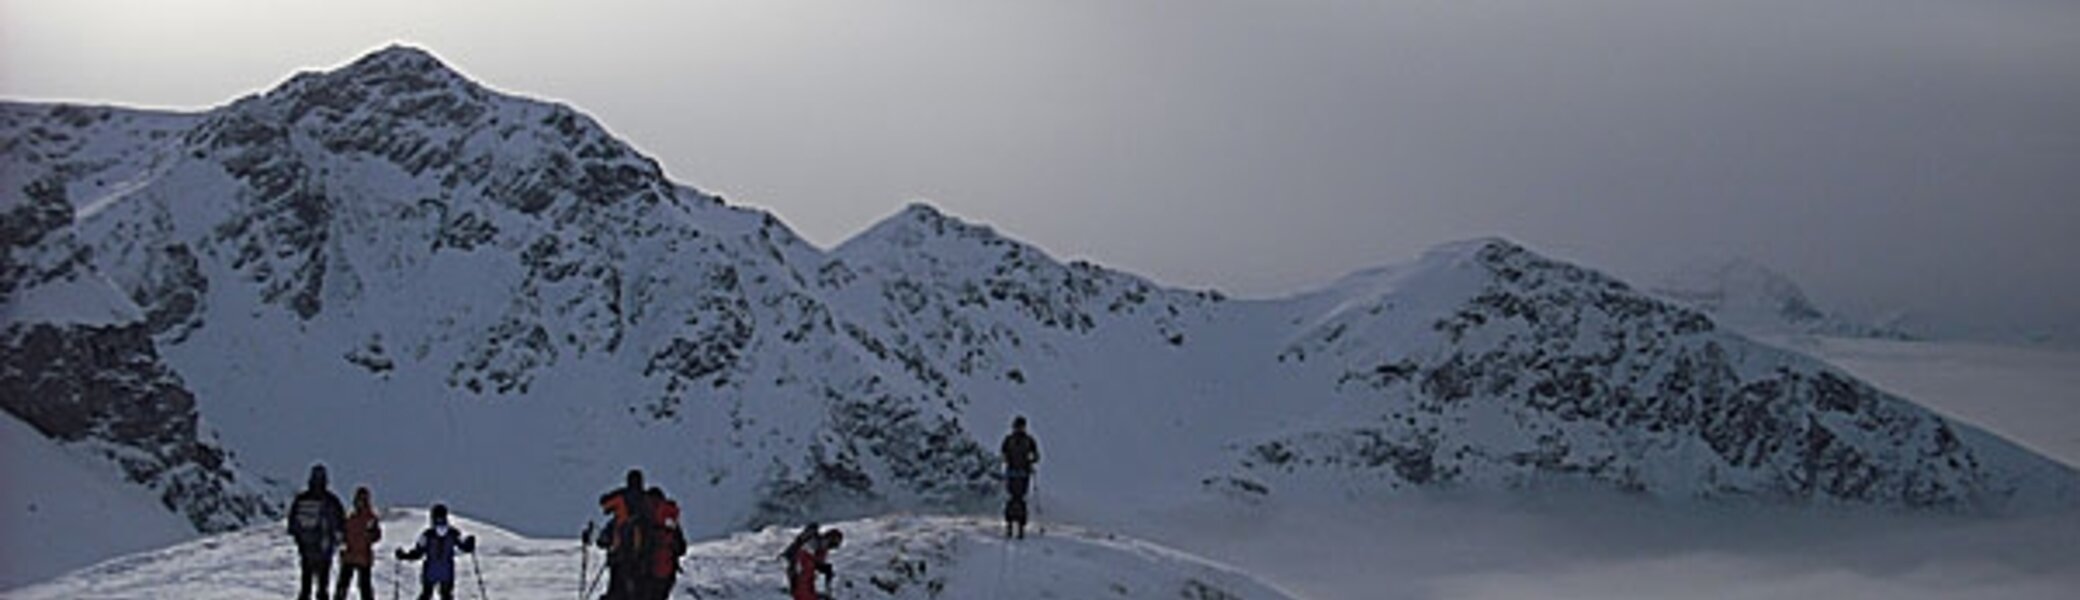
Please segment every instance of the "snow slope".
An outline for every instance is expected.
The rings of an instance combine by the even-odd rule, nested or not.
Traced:
[[[46,551],[4,561],[0,581],[47,575],[143,542],[164,541],[160,518],[177,515],[195,530],[219,531],[271,513],[258,479],[243,471],[214,438],[180,376],[166,362],[146,329],[145,315],[92,264],[93,248],[79,238],[70,190],[136,189],[130,182],[164,155],[156,153],[186,119],[154,113],[72,107],[0,106],[0,128],[8,137],[0,149],[9,166],[0,170],[0,406],[8,413],[11,460],[65,454],[45,468],[24,461],[6,472],[11,506],[10,551],[36,537],[11,537],[72,527],[82,529],[51,542]],[[87,472],[108,478],[98,486],[81,482]],[[128,516],[104,514],[117,508],[151,513]],[[128,496],[148,493],[159,501],[140,504]],[[78,465],[99,460],[101,468]]]
[[[1770,341],[1819,357],[1885,389],[1912,398],[1937,411],[1976,424],[2032,450],[2070,465],[2080,466],[2080,350],[2043,346],[2028,346],[1956,341],[1909,341],[1819,337],[1800,337]]]
[[[993,598],[1000,599],[1086,598],[1279,599],[1289,596],[1230,569],[1169,549],[1123,537],[1079,529],[1051,528],[1046,536],[1006,542],[995,523],[950,518],[890,517],[832,524],[846,533],[846,544],[832,554],[841,599]],[[298,582],[294,544],[274,526],[266,525],[112,560],[45,583],[0,593],[10,600],[192,598],[278,598],[294,596]],[[458,596],[476,597],[477,568],[489,597],[514,600],[564,598],[578,595],[580,561],[577,539],[531,539],[473,520],[457,518],[456,527],[480,538],[477,565],[459,564]],[[675,597],[718,599],[782,597],[786,591],[778,555],[794,532],[777,527],[691,545]],[[426,525],[423,510],[387,510],[374,582],[384,595],[397,584],[399,564],[387,556],[394,546],[412,538]],[[416,593],[416,570],[403,566],[405,594]],[[595,548],[588,558],[595,567],[600,556]]]
[[[100,457],[62,447],[13,416],[0,416],[0,478],[8,482],[0,491],[0,555],[0,590],[48,579],[112,556],[162,547],[195,536],[193,525],[167,509],[156,496],[142,487],[127,485],[120,469]]]

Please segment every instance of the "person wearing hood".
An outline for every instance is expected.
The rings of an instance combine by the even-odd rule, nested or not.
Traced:
[[[362,600],[373,600],[374,591],[371,585],[371,571],[374,563],[373,545],[381,539],[380,519],[372,505],[371,494],[366,486],[356,488],[353,499],[353,513],[346,518],[343,531],[344,544],[340,551],[340,569],[335,600],[345,600],[351,583],[359,583]]]
[[[449,524],[447,507],[443,504],[435,504],[430,515],[431,524],[419,537],[415,546],[409,550],[399,549],[396,554],[398,560],[424,560],[421,577],[422,587],[418,600],[430,600],[437,589],[442,600],[452,600],[456,572],[454,561],[457,553],[474,553],[476,545],[476,536],[467,536]]]
[[[320,600],[324,598],[329,587],[332,555],[341,544],[345,517],[344,510],[337,496],[329,491],[326,469],[322,464],[312,465],[307,488],[293,499],[288,510],[288,533],[294,539],[298,549],[301,570],[298,600],[311,600],[314,594]]]

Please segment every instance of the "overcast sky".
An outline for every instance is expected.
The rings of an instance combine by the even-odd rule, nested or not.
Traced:
[[[1901,310],[1979,324],[2030,323],[2080,333],[2080,2],[2060,0],[1562,0],[1200,1],[556,2],[0,0],[0,97],[209,108],[280,82],[297,69],[331,68],[394,40],[426,47],[466,74],[501,90],[573,103],[661,161],[674,178],[777,213],[811,240],[828,247],[917,198],[1070,258],[1084,258],[1175,284],[1263,297],[1306,289],[1358,268],[1407,260],[1437,242],[1494,234],[1637,280],[1698,258],[1748,256],[1790,273],[1825,303],[1860,310]]]

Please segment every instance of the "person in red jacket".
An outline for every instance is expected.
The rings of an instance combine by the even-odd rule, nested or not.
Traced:
[[[687,545],[680,523],[680,507],[665,495],[661,488],[652,486],[647,491],[647,506],[654,514],[649,521],[651,534],[648,538],[652,543],[644,550],[648,553],[645,577],[640,578],[642,590],[639,597],[643,600],[666,600],[675,584],[679,566],[679,558],[684,555]]]
[[[354,512],[346,518],[343,534],[344,542],[340,552],[341,567],[335,596],[335,600],[346,600],[351,580],[360,586],[362,600],[373,600],[374,594],[371,582],[371,568],[373,564],[373,545],[381,539],[380,518],[373,509],[369,488],[363,486],[356,489],[353,498]]]
[[[797,539],[790,553],[792,557],[788,565],[788,577],[790,584],[790,593],[793,600],[829,600],[835,571],[828,561],[828,553],[842,545],[843,537],[838,529],[827,529],[818,534],[807,531]],[[816,590],[815,579],[818,573],[823,573],[825,593],[820,595]]]

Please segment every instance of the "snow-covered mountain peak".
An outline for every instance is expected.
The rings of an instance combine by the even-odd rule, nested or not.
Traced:
[[[1733,258],[1720,260],[1695,262],[1668,273],[1652,286],[1655,293],[1713,315],[1715,319],[1733,328],[1752,335],[1805,334],[1906,339],[1914,336],[1898,328],[1860,321],[1823,309],[1788,275],[1752,259]]]
[[[266,111],[279,120],[295,121],[312,114],[330,121],[348,120],[355,111],[371,110],[431,122],[437,120],[454,125],[467,125],[493,95],[489,90],[457,72],[423,49],[395,44],[373,52],[343,66],[330,70],[301,72],[275,88],[233,103],[233,108],[242,111]]]
[[[1706,310],[1762,311],[1771,312],[1789,320],[1811,320],[1822,316],[1801,288],[1787,276],[1751,259],[1737,258],[1713,263],[1703,263],[1674,272],[1660,283],[1658,290],[1671,297],[1692,303]]]
[[[1161,338],[1179,340],[1181,321],[1203,315],[1202,307],[1225,299],[1217,293],[1168,289],[1135,275],[1080,261],[1063,263],[1037,247],[999,234],[989,226],[969,223],[922,203],[909,206],[835,248],[819,276],[822,285],[850,298],[844,305],[887,305],[893,312],[873,321],[894,324],[924,313],[928,319],[981,320],[957,325],[1002,330],[1006,340],[1018,339],[1016,322],[1034,323],[1045,329],[1086,332],[1114,318],[1157,309]],[[936,330],[941,324],[918,323],[911,326]],[[899,330],[889,332],[899,339],[909,336]],[[973,333],[955,336],[972,340]]]
[[[401,74],[410,74],[422,77],[461,80],[466,79],[427,49],[402,43],[393,43],[360,57],[339,70],[339,74],[358,78],[383,77]]]
[[[1632,295],[1631,287],[1615,277],[1544,256],[1510,240],[1497,237],[1486,237],[1438,244],[1411,262],[1356,271],[1315,292],[1301,296],[1302,300],[1327,304],[1326,318],[1358,308],[1374,315],[1390,306],[1421,313],[1450,311],[1485,294],[1551,292],[1566,286],[1579,294],[1616,293]]]
[[[863,263],[903,262],[918,256],[931,256],[963,262],[988,261],[999,255],[1008,257],[1029,254],[1050,262],[1054,261],[1038,249],[1003,236],[987,225],[970,223],[923,202],[914,202],[842,243],[832,251],[832,255]]]

